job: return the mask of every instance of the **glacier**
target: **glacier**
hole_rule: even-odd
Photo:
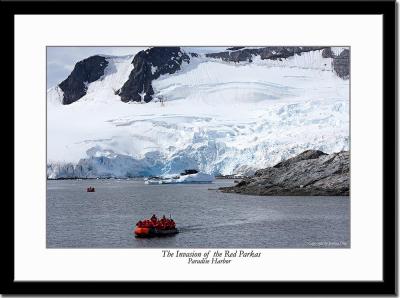
[[[71,105],[62,105],[62,91],[57,85],[47,90],[47,175],[48,179],[71,178],[119,178],[173,174],[192,167],[207,174],[250,174],[261,168],[266,168],[309,149],[331,153],[349,149],[349,80],[338,77],[332,69],[332,58],[322,58],[321,50],[302,53],[285,59],[263,60],[256,56],[249,62],[233,63],[207,57],[201,53],[191,58],[189,63],[183,62],[181,69],[173,74],[166,74],[153,81],[154,99],[148,103],[131,102],[127,103],[122,102],[116,91],[120,89],[127,80],[133,68],[132,62],[133,56],[105,56],[108,62],[103,76],[97,81],[87,84],[87,94]],[[344,48],[334,48],[334,52],[339,54]]]

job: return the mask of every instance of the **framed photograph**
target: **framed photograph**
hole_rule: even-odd
[[[395,120],[395,1],[240,2],[103,2],[2,2],[1,14],[7,26],[3,28],[3,54],[6,73],[5,100],[13,111],[13,195],[3,198],[4,253],[3,258],[2,294],[395,294]]]

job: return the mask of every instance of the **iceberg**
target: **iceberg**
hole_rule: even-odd
[[[212,175],[204,173],[196,172],[198,173],[189,174],[173,175],[169,175],[161,177],[154,177],[145,179],[145,184],[151,185],[164,184],[172,184],[199,183],[203,184],[204,183],[212,183],[214,180],[214,175]]]

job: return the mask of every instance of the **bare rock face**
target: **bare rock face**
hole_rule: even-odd
[[[350,52],[348,49],[344,49],[339,55],[334,57],[333,60],[333,67],[335,71],[338,76],[344,79],[348,79],[350,75]]]
[[[236,47],[232,47],[227,49],[227,51],[216,53],[212,53],[206,54],[207,57],[221,59],[225,61],[235,62],[239,62],[246,61],[252,62],[252,56],[260,56],[262,60],[267,59],[274,60],[291,57],[296,54],[300,55],[301,53],[306,52],[324,49],[324,47],[289,47],[273,46],[271,47],[250,48]]]
[[[335,55],[330,47],[315,47],[317,46],[309,47],[293,47],[274,46],[270,47],[250,48],[240,47],[232,47],[222,52],[205,54],[208,57],[218,59],[228,62],[252,62],[252,56],[259,56],[263,60],[267,59],[272,60],[279,60],[283,59],[306,52],[322,50],[321,54],[323,58],[332,58],[333,60],[332,65],[335,72],[341,79],[348,79],[350,74],[350,52],[346,49],[342,51],[339,55]]]
[[[348,49],[344,49],[339,55],[335,55],[331,49],[332,48],[325,48],[322,52],[322,57],[325,58],[332,58],[333,60],[332,65],[335,72],[340,78],[345,79],[349,79],[350,73],[350,52]]]
[[[274,168],[278,168],[290,165],[291,164],[298,162],[298,161],[307,160],[319,158],[320,156],[327,155],[327,154],[321,151],[317,150],[307,150],[302,153],[294,157],[281,162],[275,165]],[[262,169],[261,171],[257,171],[256,174],[258,173],[262,173]]]
[[[220,191],[230,193],[237,193],[253,195],[280,196],[348,196],[350,188],[350,155],[348,151],[343,151],[338,153],[326,154],[320,151],[312,150],[307,150],[299,155],[268,168],[257,171],[253,177],[245,178],[233,187],[228,187],[220,188]]]
[[[130,74],[128,80],[117,93],[123,102],[128,102],[132,101],[141,102],[139,101],[149,102],[153,99],[154,91],[152,85],[152,81],[164,74],[172,74],[181,69],[181,65],[184,61],[189,63],[190,57],[179,48],[181,47],[155,47],[142,51],[136,54],[132,62],[134,68]]]
[[[334,58],[334,54],[331,49],[330,46],[329,48],[325,48],[322,52],[322,57],[325,58]]]
[[[104,75],[104,71],[108,64],[108,62],[105,57],[96,55],[97,56],[92,56],[77,63],[68,78],[59,84],[59,86],[63,92],[63,98],[62,103],[66,105],[70,104],[78,100],[86,94],[87,90],[87,84],[95,81],[99,79]]]

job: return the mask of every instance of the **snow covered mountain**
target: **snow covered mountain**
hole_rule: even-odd
[[[195,168],[207,173],[220,174],[246,173],[270,166],[310,148],[330,153],[349,149],[349,50],[345,48],[315,47],[242,47],[205,49],[170,47],[158,47],[141,51],[131,56],[118,57],[97,55],[78,62],[68,78],[47,92],[47,140],[47,178],[129,177],[179,173],[184,169]]]

